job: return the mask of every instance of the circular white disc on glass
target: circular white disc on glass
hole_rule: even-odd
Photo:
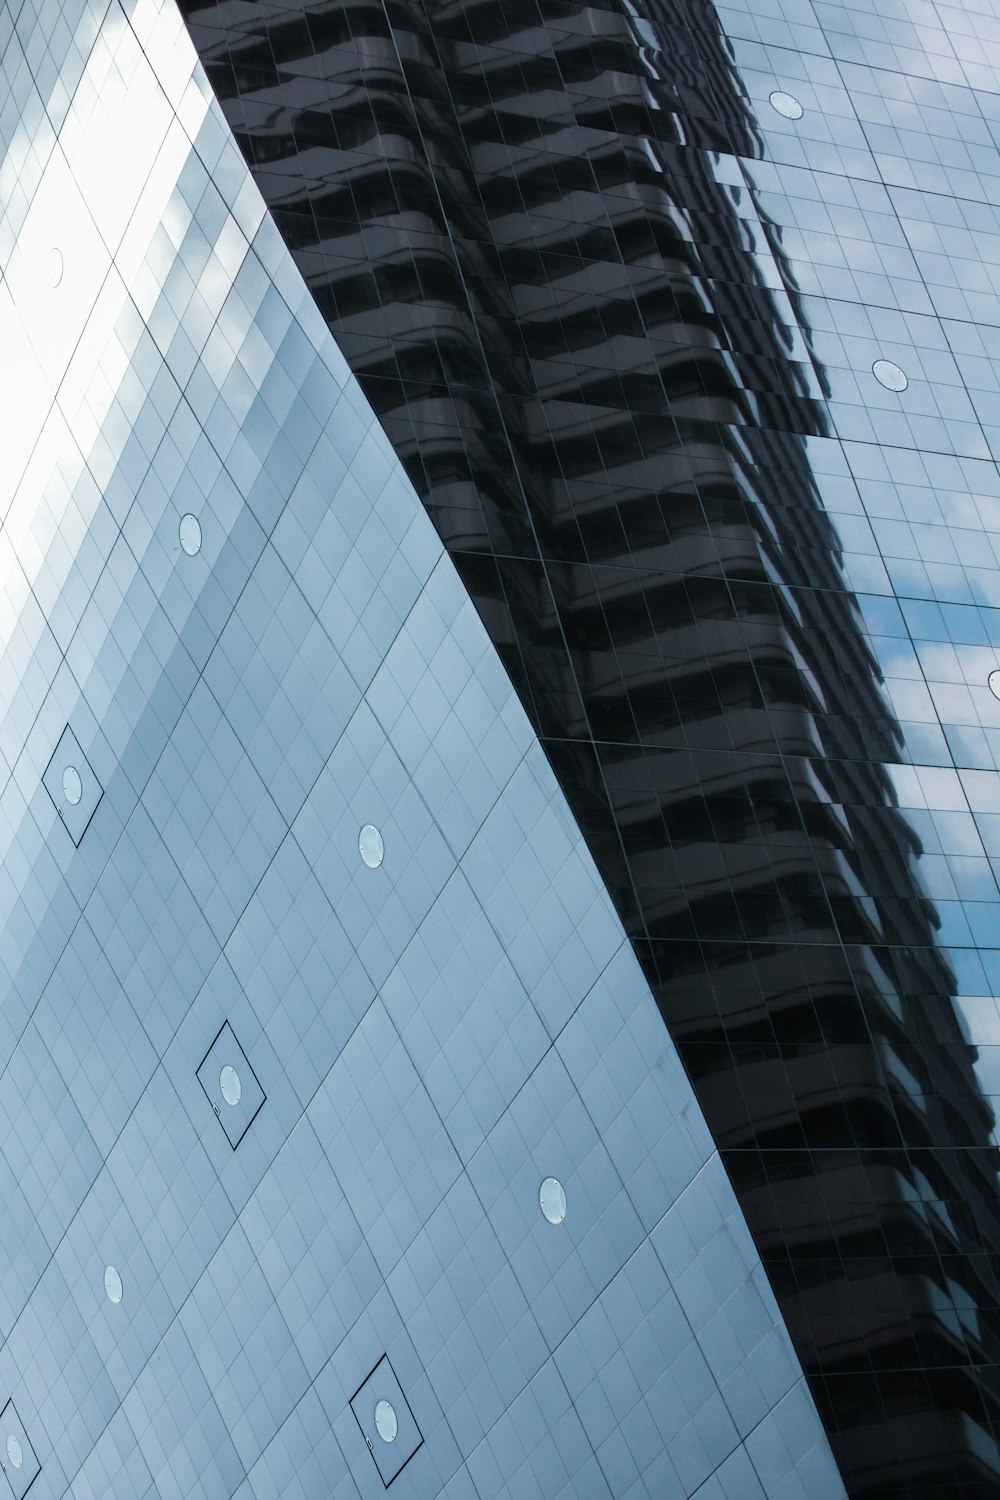
[[[122,1301],[123,1291],[123,1284],[119,1273],[114,1266],[108,1266],[105,1271],[104,1278],[104,1284],[107,1296],[113,1304],[118,1304]]]
[[[76,805],[82,800],[82,781],[79,771],[74,766],[69,766],[64,769],[62,780],[62,785],[64,796],[69,804]]]
[[[394,1409],[390,1402],[383,1399],[376,1402],[374,1417],[376,1430],[380,1438],[389,1444],[396,1439],[398,1430],[398,1420]]]
[[[988,676],[988,685],[994,696],[1000,699],[1000,669],[996,669]]]
[[[235,1069],[229,1065],[225,1065],[220,1071],[220,1089],[224,1100],[229,1106],[234,1107],[239,1103],[242,1091],[239,1077]]]
[[[891,361],[881,359],[874,362],[872,371],[878,381],[886,388],[897,393],[906,390],[908,383],[908,378],[902,369]]]
[[[52,288],[58,287],[62,281],[64,270],[64,263],[61,251],[54,246],[49,252],[44,263],[44,278],[48,286]]]
[[[799,120],[803,114],[803,107],[796,97],[786,92],[778,90],[772,92],[769,96],[769,101],[777,113],[790,120]]]
[[[15,1434],[8,1434],[6,1441],[6,1449],[8,1460],[15,1469],[20,1469],[23,1464],[23,1453],[22,1446],[18,1438]]]
[[[194,556],[200,551],[202,543],[202,530],[197,517],[190,513],[186,513],[181,519],[179,525],[179,537],[182,550],[189,556]]]
[[[565,1220],[567,1209],[567,1201],[565,1191],[561,1183],[557,1179],[549,1177],[542,1182],[539,1193],[539,1202],[543,1215],[550,1224],[556,1225],[560,1224]]]
[[[382,837],[378,829],[373,825],[368,824],[361,829],[359,840],[359,851],[364,862],[369,868],[378,868],[384,860],[384,845]]]

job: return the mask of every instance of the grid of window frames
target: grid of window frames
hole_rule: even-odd
[[[230,0],[183,0],[182,7],[222,106],[285,240],[436,525],[507,667],[585,834],[721,1147],[852,1494],[870,1500],[993,1500],[1000,1487],[1000,1203],[995,1116],[1000,979],[1000,525],[998,341],[1000,34],[994,0],[926,4],[908,0],[456,0],[240,5]]]
[[[604,881],[467,591],[255,188],[172,0],[31,0],[0,10],[0,360],[4,421],[0,516],[0,1488],[36,1500],[371,1500],[375,1497],[672,1496],[719,1500],[842,1500],[845,1493],[802,1371],[719,1153]]]

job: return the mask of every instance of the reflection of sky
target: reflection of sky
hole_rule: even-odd
[[[91,52],[57,145],[50,143],[37,188],[22,221],[0,285],[0,408],[4,413],[4,457],[0,493],[5,539],[0,564],[8,606],[0,640],[5,645],[27,585],[46,614],[52,614],[101,500],[99,459],[94,450],[102,425],[114,420],[113,407],[130,361],[114,330],[129,301],[125,283],[141,287],[149,278],[144,262],[190,144],[123,13],[112,10]],[[8,145],[0,171],[0,194],[13,205],[23,200],[11,186],[26,175],[25,160],[40,148],[41,131],[26,140],[23,122]],[[195,130],[208,107],[190,88],[187,92],[187,123]],[[191,62],[187,34],[177,28],[171,47]],[[146,18],[156,28],[164,42],[162,19]],[[142,29],[144,7],[139,7],[134,23]]]
[[[181,496],[187,460],[170,435],[191,430],[196,403],[209,406],[223,392],[228,422],[245,415],[248,391],[264,359],[252,319],[268,277],[247,252],[264,210],[250,183],[227,211],[193,150],[238,153],[211,117],[212,99],[177,8],[141,0],[130,16],[112,6],[82,57],[65,61],[50,99],[39,100],[25,68],[17,80],[23,109],[10,138],[0,143],[0,189],[7,213],[0,229],[3,277],[0,283],[0,396],[4,452],[0,481],[0,770],[25,789],[17,811],[0,825],[0,864],[15,880],[32,788],[38,785],[28,763],[41,752],[31,735],[41,708],[54,692],[62,715],[94,712],[115,757],[132,732],[119,705],[142,712],[142,694],[119,695],[163,597],[179,537],[173,495],[149,469],[153,453]],[[204,490],[221,465],[203,454],[199,482]],[[57,145],[48,118],[61,125]]]
[[[59,405],[78,439],[94,436],[107,411],[122,361],[116,362],[112,328],[127,297],[123,282],[139,269],[177,176],[171,166],[188,147],[135,35],[119,11],[116,25],[112,16],[93,49],[58,145],[53,144],[5,269],[0,328],[5,354],[1,369],[6,427],[2,509],[7,511],[48,412],[52,391],[59,390]],[[9,144],[0,172],[0,189],[8,201],[8,187],[23,171],[27,144],[18,132]],[[61,249],[62,276],[53,287],[52,247]],[[44,532],[34,531],[34,541],[44,551],[59,518]],[[26,542],[37,517],[24,518],[19,523]],[[81,412],[78,404],[86,395],[87,411]],[[77,347],[86,325],[85,346]]]
[[[831,384],[830,413],[836,440],[809,440],[817,483],[843,540],[845,573],[860,599],[890,709],[899,721],[910,764],[889,767],[902,810],[921,841],[920,878],[940,917],[939,936],[959,977],[958,1014],[979,1055],[976,1071],[987,1094],[1000,1095],[1000,760],[1000,703],[987,684],[1000,662],[1000,383],[1000,175],[998,171],[1000,46],[971,8],[922,7],[919,28],[910,18],[832,4],[801,16],[795,32],[803,50],[763,44],[765,34],[789,39],[766,23],[763,7],[752,2],[745,11],[723,10],[723,21],[763,130],[765,160],[743,164],[762,211],[777,223],[815,352]],[[880,357],[895,361],[910,379],[899,395],[880,387],[870,369]],[[801,121],[784,120],[767,103],[775,87],[792,92],[805,107]]]

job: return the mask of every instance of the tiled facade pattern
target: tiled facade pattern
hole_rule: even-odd
[[[844,1489],[773,1293],[698,1103],[601,876],[475,608],[255,189],[171,0],[30,2],[0,11],[0,367],[5,425],[0,537],[0,1192],[0,1487],[36,1500],[259,1500],[407,1496],[841,1500]],[[397,1449],[376,1452],[366,1400],[394,1399]],[[551,1225],[539,1210],[545,1176],[565,1185],[567,1217]],[[371,868],[358,848],[364,824],[381,832],[385,859]]]
[[[308,285],[407,469],[510,672],[646,973],[732,1178],[852,1496],[865,1500],[992,1500],[1000,1488],[1000,1203],[996,1133],[1000,688],[996,331],[1000,21],[994,0],[836,0],[635,0],[387,0],[387,4],[183,0],[184,13],[238,142]]]

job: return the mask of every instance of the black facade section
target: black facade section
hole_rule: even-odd
[[[244,5],[226,1],[182,7],[215,89],[273,215],[476,601],[584,829],[688,1068],[759,1246],[852,1495],[870,1500],[986,1500],[1000,1492],[1000,1214],[993,1112],[975,1080],[974,1057],[950,1000],[956,986],[920,876],[921,843],[897,807],[887,766],[906,757],[810,466],[810,444],[827,440],[823,384],[776,232],[756,206],[735,157],[756,154],[755,128],[710,5],[696,3],[520,3]]]

